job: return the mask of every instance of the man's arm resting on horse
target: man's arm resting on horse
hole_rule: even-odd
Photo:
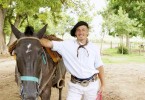
[[[101,84],[101,86],[99,92],[103,92],[105,85],[104,72],[104,68],[105,67],[101,66],[98,68],[96,69],[99,70],[98,76],[100,80]]]
[[[47,39],[44,38],[40,39],[40,41],[42,45],[42,46],[50,48],[54,47],[53,46],[53,45],[52,41],[51,41]]]

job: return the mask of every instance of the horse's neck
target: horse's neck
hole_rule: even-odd
[[[53,74],[53,70],[55,66],[55,64],[48,53],[46,52],[48,51],[45,51],[47,63],[45,64],[43,64],[42,68],[41,72],[42,70],[41,74],[42,73],[40,85],[40,89],[41,88],[43,87],[45,83],[49,83],[46,81],[51,81],[49,80],[53,78],[51,78]]]
[[[45,62],[44,66],[42,66],[44,72],[47,72],[45,73],[50,72],[53,68],[55,63],[53,61],[51,57],[45,49],[44,53],[45,51],[46,60],[46,64]]]

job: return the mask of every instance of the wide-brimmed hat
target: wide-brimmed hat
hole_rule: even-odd
[[[72,29],[70,32],[71,36],[75,37],[76,35],[75,36],[76,29],[80,26],[85,25],[88,29],[89,27],[87,23],[83,21],[79,21]]]

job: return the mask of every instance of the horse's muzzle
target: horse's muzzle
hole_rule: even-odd
[[[22,100],[37,100],[38,96],[38,93],[31,93],[27,94],[22,94],[21,97],[22,95]]]

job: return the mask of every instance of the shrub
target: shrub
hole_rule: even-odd
[[[125,47],[121,45],[122,46],[118,47],[118,49],[117,53],[122,54],[122,53],[125,54],[129,54],[129,52],[127,48],[128,47]]]

